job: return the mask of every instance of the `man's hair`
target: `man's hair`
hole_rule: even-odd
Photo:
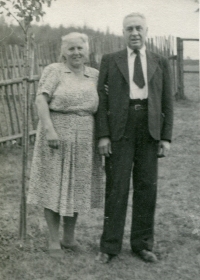
[[[62,37],[61,49],[60,58],[60,59],[58,60],[63,61],[65,60],[63,56],[64,56],[65,52],[65,50],[67,46],[70,41],[70,40],[75,39],[81,39],[85,45],[85,50],[87,54],[88,57],[89,47],[89,40],[87,35],[83,33],[76,32],[72,32]]]
[[[125,16],[123,20],[123,25],[124,27],[124,23],[127,18],[137,17],[141,17],[144,21],[146,21],[146,17],[141,13],[137,13],[133,12],[134,13],[131,13]]]

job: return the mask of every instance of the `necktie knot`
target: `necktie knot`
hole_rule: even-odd
[[[139,55],[140,53],[139,49],[135,49],[134,52],[136,55]]]

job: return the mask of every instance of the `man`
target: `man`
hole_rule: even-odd
[[[131,172],[133,176],[133,205],[130,243],[133,252],[145,261],[153,262],[157,260],[156,255],[152,252],[154,235],[154,220],[157,186],[157,158],[166,156],[170,149],[173,120],[173,111],[170,68],[167,59],[146,50],[145,41],[147,34],[146,18],[141,14],[133,13],[124,17],[123,26],[123,33],[127,48],[121,51],[103,56],[100,71],[98,88],[99,96],[99,108],[97,114],[97,131],[99,139],[99,153],[105,156],[106,182],[106,194],[104,227],[100,245],[100,252],[96,259],[104,263],[109,262],[114,256],[118,255],[121,249],[125,222]]]

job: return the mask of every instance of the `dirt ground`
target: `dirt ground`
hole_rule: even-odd
[[[101,280],[198,280],[200,273],[200,193],[199,180],[200,150],[199,146],[200,138],[199,122],[200,110],[200,100],[198,82],[189,77],[186,84],[187,100],[174,102],[175,112],[175,119],[174,134],[171,152],[168,158],[159,160],[159,182],[155,229],[155,245],[154,250],[159,260],[157,264],[146,264],[131,254],[129,242],[130,230],[131,202],[129,204],[122,253],[108,265],[101,265],[94,260],[99,248],[99,239],[102,231],[103,215],[103,210],[94,210],[87,216],[80,215],[76,231],[76,237],[80,249],[76,252],[66,252],[62,258],[53,258],[48,255],[47,246],[48,233],[43,216],[43,210],[28,206],[27,225],[27,241],[23,248],[19,248],[19,214],[21,183],[21,147],[15,146],[0,149],[0,280]],[[31,147],[30,156],[30,162],[32,153]]]

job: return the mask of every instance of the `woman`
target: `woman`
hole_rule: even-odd
[[[91,208],[101,207],[103,198],[101,179],[101,164],[99,156],[95,151],[94,138],[94,115],[98,106],[98,95],[96,89],[98,74],[98,70],[84,66],[88,56],[88,39],[87,35],[79,33],[70,33],[62,38],[61,55],[61,63],[55,63],[48,66],[44,69],[38,88],[36,103],[40,120],[38,125],[37,136],[33,157],[28,197],[28,203],[35,204],[41,204],[44,208],[44,213],[50,234],[49,249],[50,253],[60,252],[61,247],[68,248],[73,248],[74,244],[74,231],[78,213],[88,212]],[[59,240],[59,232],[60,216],[63,216],[63,238],[61,242]]]

